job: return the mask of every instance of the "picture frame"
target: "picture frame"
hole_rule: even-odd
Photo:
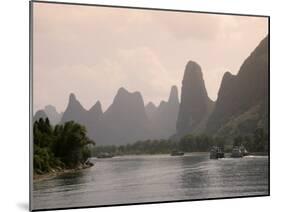
[[[104,206],[138,205],[138,204],[168,203],[168,202],[198,201],[198,200],[228,199],[229,198],[270,196],[270,16],[249,15],[249,14],[212,13],[212,12],[160,9],[160,8],[126,7],[126,6],[67,3],[67,2],[32,1],[30,2],[30,211],[57,210],[58,209],[92,208],[92,207],[104,207]],[[127,30],[133,29],[132,32],[135,35],[134,22],[142,19],[140,14],[150,13],[149,15],[152,16],[164,13],[172,17],[172,14],[180,14],[184,16],[185,13],[191,16],[194,15],[196,18],[199,15],[212,17],[239,17],[242,20],[244,17],[245,19],[255,18],[264,20],[260,22],[265,22],[260,29],[262,32],[267,31],[265,39],[260,39],[260,42],[256,43],[255,47],[249,50],[250,54],[239,63],[242,66],[238,68],[236,74],[228,73],[225,70],[223,78],[220,80],[227,82],[224,85],[222,81],[217,90],[219,99],[221,86],[226,86],[227,91],[232,89],[232,86],[238,86],[234,88],[233,95],[237,98],[229,95],[233,93],[221,94],[221,96],[231,96],[231,99],[221,100],[226,102],[226,111],[231,108],[231,113],[234,113],[234,118],[229,114],[228,121],[224,123],[228,126],[223,126],[219,122],[225,118],[227,112],[220,112],[220,108],[215,115],[212,115],[217,108],[217,99],[216,102],[212,100],[209,101],[208,93],[205,91],[209,89],[204,86],[205,73],[199,63],[191,60],[181,69],[183,77],[182,84],[177,84],[178,87],[181,86],[181,98],[179,98],[178,90],[172,87],[168,101],[160,103],[158,107],[151,106],[155,113],[156,109],[167,108],[167,102],[175,100],[178,108],[175,113],[177,114],[172,129],[176,131],[171,133],[171,127],[161,123],[166,123],[174,118],[168,117],[162,121],[163,114],[171,114],[166,111],[160,115],[152,115],[150,120],[154,120],[148,123],[146,121],[143,126],[151,126],[153,133],[144,133],[134,129],[139,128],[140,124],[133,128],[135,122],[130,122],[127,118],[124,120],[119,117],[127,116],[117,116],[122,113],[124,114],[128,112],[128,117],[131,117],[144,111],[148,117],[148,113],[154,113],[149,110],[149,102],[145,106],[143,102],[144,97],[139,98],[141,91],[131,92],[121,86],[120,88],[114,87],[117,94],[112,98],[107,110],[101,112],[102,116],[106,111],[109,111],[106,118],[102,118],[103,121],[97,128],[99,130],[90,130],[91,135],[89,136],[89,126],[96,126],[95,123],[88,123],[87,117],[90,117],[90,113],[85,113],[93,110],[96,116],[96,111],[101,110],[101,103],[98,102],[85,112],[77,111],[78,116],[73,115],[73,111],[77,109],[80,110],[80,104],[82,106],[75,94],[69,94],[68,106],[71,104],[71,109],[68,107],[63,111],[58,121],[55,120],[57,117],[50,118],[53,108],[47,108],[45,107],[42,114],[42,110],[39,107],[46,103],[46,100],[38,98],[39,96],[46,96],[38,93],[40,86],[45,83],[51,87],[51,84],[58,89],[61,87],[55,84],[55,77],[53,80],[47,81],[46,78],[39,81],[40,75],[39,68],[43,67],[47,70],[49,61],[45,60],[43,56],[55,54],[54,49],[48,50],[48,45],[34,50],[49,38],[41,38],[50,32],[45,23],[38,21],[41,13],[39,12],[34,15],[36,8],[34,8],[34,5],[42,6],[50,5],[54,7],[59,6],[61,8],[54,11],[51,9],[48,12],[53,12],[58,19],[48,22],[50,29],[57,20],[59,23],[56,29],[59,31],[59,28],[67,18],[58,16],[62,13],[64,7],[70,7],[72,11],[67,14],[75,13],[78,9],[75,8],[91,8],[94,11],[102,10],[102,13],[108,10],[126,14],[129,11],[130,14],[141,13],[137,15],[130,24]],[[110,169],[108,163],[119,165],[127,162],[138,161],[127,166],[131,168],[141,164],[146,164],[142,172],[130,173],[138,176],[143,174],[143,176],[136,179],[142,180],[141,184],[134,187],[134,183],[131,178],[126,178],[126,175],[114,182],[118,182],[122,185],[122,182],[124,185],[117,188],[114,195],[109,195],[109,198],[106,197],[108,193],[115,192],[108,190],[118,184],[112,184],[106,187],[102,184],[102,180],[105,180],[106,176],[98,176],[98,182],[100,183],[99,191],[105,189],[104,193],[100,192],[95,198],[99,199],[100,203],[91,199],[75,203],[76,199],[63,198],[70,189],[69,195],[80,199],[82,196],[75,196],[75,189],[71,188],[82,184],[83,189],[88,194],[87,188],[90,190],[95,188],[86,186],[93,181],[92,176],[88,176],[96,171],[94,170],[99,163],[112,171],[112,166]],[[212,191],[215,191],[217,186],[221,188],[222,186],[229,186],[229,180],[218,186],[217,181],[213,182],[213,185],[209,178],[203,180],[198,177],[202,174],[201,172],[195,178],[189,178],[188,174],[193,174],[191,170],[197,169],[205,171],[207,173],[212,174],[213,180],[215,177],[225,176],[224,180],[233,176],[237,176],[234,173],[223,173],[232,165],[228,171],[233,171],[233,168],[242,164],[242,168],[253,169],[253,172],[244,170],[240,173],[236,170],[240,175],[246,174],[243,179],[249,177],[250,180],[255,183],[245,182],[246,184],[240,185],[238,180],[237,185],[241,190],[240,186],[247,190],[243,190],[231,195],[225,195],[225,191],[222,189],[222,195],[217,194],[212,196]],[[63,151],[59,153],[58,150],[66,149],[70,145],[62,144],[62,140],[65,139],[68,141],[68,135],[61,134],[66,127],[79,128],[79,142],[81,141],[81,148],[93,143],[90,141],[95,140],[95,147],[91,149],[90,155],[94,155],[96,159],[94,161],[88,160],[88,157],[81,162],[84,156],[80,150],[77,159],[73,159],[74,154],[67,155]],[[162,175],[154,176],[153,170],[157,170],[159,164],[165,167],[165,164],[184,163],[181,178],[183,174],[185,177],[179,181],[182,183],[183,188],[170,191],[167,189],[167,182],[173,182],[172,179],[167,179],[164,176],[175,176],[173,174],[177,172],[178,167],[168,166],[170,169],[163,172]],[[257,87],[251,84],[251,80],[258,74],[253,71],[250,72],[253,78],[241,79],[242,77],[236,77],[242,69],[248,70],[246,66],[252,65],[259,71],[266,70],[266,72],[258,76],[262,76],[256,80],[258,83],[254,83]],[[134,58],[137,58],[139,52],[122,51],[122,46],[115,47],[121,51],[121,57],[112,58],[117,60],[113,61],[118,64],[119,62],[124,62],[123,67]],[[133,186],[134,190],[138,188],[141,191],[146,185],[155,186],[159,182],[157,177],[163,176],[165,178],[162,184],[163,187],[156,187],[146,193],[145,188],[143,195],[138,196],[138,194],[129,192],[133,192],[132,190],[122,191],[129,186]],[[199,179],[198,184],[202,183],[205,192],[210,189],[210,195],[202,196],[199,184],[194,193],[184,194],[193,189],[190,183]],[[197,86],[197,89],[200,90],[199,95],[200,97],[196,102],[200,104],[190,106],[188,102],[197,94],[185,91]],[[216,172],[212,173],[213,170],[209,167],[207,167],[218,163],[213,162],[222,162],[230,164],[223,166],[221,173],[217,175]],[[207,132],[205,137],[205,131],[200,131],[198,126],[206,116],[207,123],[205,123],[208,126],[208,121],[211,130]],[[240,99],[242,93],[249,96],[245,97],[245,103],[238,105],[239,108],[236,110],[233,100]],[[108,33],[111,28],[102,28],[104,19],[101,18],[106,16],[101,15],[99,24],[101,34],[99,35],[101,39],[103,30]],[[248,152],[244,153],[240,147],[242,145],[252,149],[252,156],[243,157],[243,154],[248,154]],[[219,133],[224,136],[223,140],[227,140],[227,143],[219,139],[213,139],[213,132],[218,133],[218,129],[221,130]],[[149,58],[155,56],[149,51],[141,49],[140,56],[146,55]],[[247,130],[251,128],[250,124],[242,125],[248,122],[254,124],[256,129],[260,129],[251,133]],[[66,62],[75,60],[75,55],[70,54],[65,58],[62,57]],[[147,39],[146,42],[152,44],[148,35],[148,38],[145,37],[145,31],[137,42],[141,43],[142,39]],[[145,107],[142,108],[137,112],[129,108],[137,108],[140,101]],[[212,109],[210,113],[207,111],[207,105],[212,104],[215,109]],[[122,20],[113,19],[119,21],[119,24],[123,21],[130,19],[125,14]],[[135,40],[124,40],[123,43],[131,43],[133,47]],[[146,64],[142,61],[134,62],[130,65],[135,68],[134,64]],[[153,179],[150,184],[143,184],[145,179]],[[124,128],[115,128],[115,126],[125,126],[127,136],[123,136],[125,131]],[[166,190],[169,195],[159,198],[160,193],[165,193]],[[129,197],[124,194],[131,194],[132,199],[128,201],[123,201]],[[174,36],[186,36],[188,33],[180,31],[182,33]],[[148,28],[152,30],[155,27],[159,26],[154,23]],[[239,132],[244,132],[236,134],[238,127],[235,124],[242,126]],[[184,193],[181,199],[174,192]],[[42,92],[45,89],[45,94],[48,93],[49,87],[42,88]],[[124,102],[129,102],[128,105],[135,105],[133,107],[124,106]],[[197,155],[194,153],[204,151],[208,153]],[[148,170],[153,173],[145,175],[143,171]],[[190,181],[187,187],[184,181],[187,178]],[[35,31],[36,26],[38,28],[43,27],[40,32]],[[112,151],[109,147],[118,142]],[[147,155],[153,155],[149,157],[150,162],[146,163]],[[261,174],[264,177],[256,179],[257,174]],[[205,36],[208,30],[197,36]],[[126,166],[118,167],[126,172]],[[87,133],[85,135],[83,126],[86,125]],[[114,173],[116,178],[117,175],[123,172],[117,171]],[[49,146],[48,142],[54,143],[55,147]],[[196,168],[199,162],[207,165],[202,167],[202,164]],[[50,195],[55,197],[48,203]],[[248,88],[247,90],[239,90],[239,87]],[[125,195],[123,198],[113,199],[119,196]],[[200,108],[203,101],[206,107]],[[40,49],[42,49],[42,55],[38,56]],[[168,24],[177,23],[176,19]],[[200,133],[204,132],[204,136],[197,133],[197,129]],[[67,162],[74,160],[75,165]],[[55,190],[66,185],[62,190]],[[50,46],[55,46],[55,43],[49,43]],[[44,18],[49,17],[47,11]],[[203,142],[202,146],[198,145],[198,142]],[[80,15],[86,14],[83,11],[79,13]],[[66,126],[67,122],[75,121]],[[80,59],[86,57],[87,54],[80,57]],[[244,121],[244,116],[251,116],[249,119],[246,117]],[[53,64],[51,68],[56,68],[56,65]],[[55,38],[52,38],[52,42],[56,42]],[[136,117],[137,121],[143,117]],[[136,199],[143,198],[143,200],[136,201]],[[256,94],[251,91],[260,91]],[[104,144],[104,147],[99,147],[100,144]],[[64,193],[61,197],[58,192]],[[66,41],[60,37],[61,42]],[[50,92],[53,96],[55,93],[54,91]],[[227,157],[224,159],[217,159],[221,157]],[[100,79],[107,80],[104,76]],[[50,130],[50,135],[45,130]],[[87,173],[87,176],[84,175],[85,169]],[[107,183],[112,182],[107,178]],[[262,127],[256,127],[261,123]],[[39,61],[35,68],[34,64]],[[76,26],[79,26],[79,22],[76,23]],[[59,63],[54,60],[52,63]],[[154,65],[161,69],[161,66]],[[251,117],[258,117],[257,120]],[[197,124],[190,124],[193,121]],[[234,133],[229,136],[227,133]],[[63,36],[67,35],[67,30]],[[78,40],[86,37],[82,36]],[[83,48],[88,46],[83,44]],[[40,62],[45,62],[44,66]],[[107,63],[102,63],[104,67]],[[134,71],[133,77],[128,79],[134,79]],[[183,103],[185,98],[187,103]],[[256,155],[254,151],[259,151]],[[231,154],[235,159],[231,159]],[[216,160],[211,160],[213,156]],[[174,190],[178,184],[174,185]],[[149,95],[150,91],[145,92]],[[55,192],[52,193],[51,187]],[[98,52],[95,53],[98,58]],[[251,59],[257,55],[257,58]],[[228,130],[230,124],[231,130]],[[235,142],[240,145],[234,145]],[[239,146],[238,150],[234,148]],[[263,170],[260,173],[256,171]],[[251,99],[250,103],[246,102]],[[193,141],[195,144],[190,145]],[[149,22],[151,19],[145,20]],[[203,22],[207,20],[203,18]],[[202,43],[208,42],[204,40]],[[66,51],[62,47],[61,50]],[[77,64],[81,61],[77,60]],[[109,67],[113,67],[112,63]],[[84,92],[88,90],[84,88]],[[197,108],[198,111],[192,109]],[[78,125],[82,125],[81,129]],[[193,165],[191,161],[195,161]],[[217,170],[221,168],[215,167]],[[95,182],[95,186],[99,184]],[[258,87],[261,84],[263,87]],[[115,116],[118,119],[114,120]],[[73,149],[74,152],[78,149]],[[94,170],[92,173],[89,170]],[[37,107],[37,100],[39,102]],[[65,114],[69,115],[67,118]],[[161,129],[157,128],[159,125]],[[99,135],[96,137],[92,135]],[[222,142],[223,149],[220,142]],[[73,151],[70,149],[66,151]],[[159,159],[157,155],[160,154]],[[253,179],[258,180],[254,182]],[[172,197],[174,194],[176,198]],[[237,91],[239,94],[234,93]],[[46,21],[46,19],[40,19]],[[236,38],[232,38],[234,41]],[[130,54],[134,55],[130,57]],[[121,73],[120,69],[118,73]],[[203,72],[204,76],[201,76]],[[81,81],[82,85],[84,81]],[[35,82],[41,82],[36,84]],[[48,121],[45,120],[48,117]],[[212,127],[216,125],[220,126]],[[210,132],[210,138],[208,137]],[[257,147],[257,144],[261,146]],[[156,148],[152,151],[152,148]],[[114,174],[112,172],[107,173]],[[82,189],[77,187],[76,189]]]

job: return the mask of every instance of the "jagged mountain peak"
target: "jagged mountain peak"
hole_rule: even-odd
[[[227,80],[234,77],[236,75],[234,75],[228,71],[226,72],[225,72],[223,76],[223,80]]]
[[[126,106],[123,104],[128,103],[128,105],[132,104],[131,106],[135,105],[136,106],[142,106],[144,109],[144,103],[143,98],[140,92],[136,91],[134,92],[130,92],[123,87],[119,88],[115,97],[114,98],[112,105],[110,107],[113,105],[118,105],[120,104]]]
[[[234,75],[231,73],[227,71],[227,72],[224,73],[221,83],[218,93],[218,96],[220,96],[220,94],[222,91],[223,93],[226,88],[227,90],[227,87],[231,87],[236,77],[236,75]]]
[[[84,110],[85,110],[81,103],[79,102],[74,93],[71,93],[69,96],[69,98],[68,107],[72,108],[73,107],[79,107],[83,109]]]
[[[147,126],[148,119],[146,113],[143,99],[140,92],[130,92],[121,86],[118,90],[113,102],[109,107],[103,114],[101,122],[104,127],[101,133],[102,135],[102,143],[115,143],[121,144],[133,142],[139,139],[147,138],[148,133]]]
[[[70,93],[69,98],[70,103],[72,101],[77,101],[76,97],[74,93]]]
[[[129,91],[124,88],[125,87],[120,87],[117,92],[117,96],[119,93],[119,95],[124,94],[129,94]]]
[[[89,112],[96,112],[102,114],[103,113],[102,108],[101,102],[99,101],[97,101],[89,110]]]
[[[69,99],[67,107],[61,119],[61,122],[64,123],[67,121],[73,120],[79,122],[79,123],[83,123],[84,118],[85,120],[86,112],[87,112],[82,105],[77,99],[74,93],[72,93],[69,95]]]
[[[175,85],[171,87],[171,89],[168,101],[170,103],[179,103],[178,91],[177,86],[175,86]]]
[[[128,90],[123,87],[120,87],[117,92],[116,96],[126,96],[130,95],[141,96],[141,93],[137,91],[133,92],[128,91]]]
[[[203,76],[201,68],[199,64],[194,61],[189,61],[186,66],[185,69],[183,80],[184,81],[191,79],[203,79]]]

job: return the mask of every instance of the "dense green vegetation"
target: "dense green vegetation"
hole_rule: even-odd
[[[224,148],[226,152],[230,152],[233,145],[239,145],[243,144],[249,152],[268,152],[268,135],[262,128],[258,128],[251,136],[236,136],[233,140],[231,144],[224,138],[220,137],[214,137],[203,134],[195,135],[189,134],[185,136],[178,141],[166,140],[152,140],[138,141],[132,144],[123,145],[119,146],[112,145],[108,146],[97,146],[92,149],[93,156],[97,156],[101,153],[105,153],[106,152],[114,155],[137,154],[168,154],[175,150],[186,152],[204,152],[209,151],[212,146],[216,145]]]
[[[251,152],[268,152],[268,133],[267,133],[261,128],[257,128],[252,136],[238,136],[234,138],[233,146],[238,146],[242,145],[248,150]]]
[[[75,168],[84,163],[91,154],[90,150],[90,146],[95,144],[89,139],[86,134],[86,128],[79,124],[72,121],[66,123],[62,125],[57,125],[54,127],[51,125],[48,118],[45,119],[41,118],[39,120],[34,122],[33,128],[34,144],[34,172],[38,174],[46,173],[55,170],[59,170],[69,168]]]
[[[107,152],[115,155],[136,154],[168,154],[172,152],[170,151],[177,150],[187,152],[203,152],[208,151],[214,145],[219,145],[219,146],[223,145],[221,138],[213,138],[209,136],[203,134],[199,135],[193,135],[189,134],[184,137],[178,141],[167,140],[163,139],[159,140],[152,140],[138,141],[132,144],[123,145],[119,146],[112,145],[108,146],[100,146],[94,147],[92,152],[95,157],[100,153]]]

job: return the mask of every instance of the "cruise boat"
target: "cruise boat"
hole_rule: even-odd
[[[231,157],[236,158],[241,158],[241,157],[249,155],[249,153],[243,145],[239,146],[234,146],[232,152]]]
[[[210,159],[215,159],[224,158],[224,152],[223,148],[217,146],[213,146],[210,151]]]
[[[234,146],[232,150],[232,152],[231,157],[235,158],[239,158],[243,157],[243,154],[239,146]]]

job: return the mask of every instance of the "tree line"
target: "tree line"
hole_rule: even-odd
[[[58,170],[70,168],[75,168],[80,165],[84,163],[91,155],[91,145],[94,145],[95,143],[87,137],[87,132],[85,127],[79,124],[72,121],[65,123],[61,125],[57,125],[53,127],[50,123],[48,118],[45,119],[41,118],[33,123],[33,137],[34,143],[33,148],[33,161],[34,173],[41,174],[49,172],[52,170]]]
[[[169,139],[151,140],[138,141],[132,144],[120,145],[95,146],[91,151],[93,156],[97,156],[101,153],[105,153],[106,152],[115,155],[138,154],[168,154],[175,150],[185,152],[205,152],[210,151],[211,147],[216,146],[222,147],[227,152],[231,152],[233,146],[238,146],[243,145],[250,152],[268,152],[268,135],[263,128],[257,128],[252,135],[243,136],[239,135],[233,138],[231,142],[227,139],[223,137],[219,137],[202,134],[189,134],[183,137],[177,141]]]
[[[252,135],[243,136],[239,135],[233,138],[231,143],[224,138],[202,134],[189,134],[176,141],[170,139],[150,140],[138,141],[131,144],[122,145],[94,146],[95,142],[88,138],[86,127],[73,121],[68,122],[54,126],[51,125],[48,118],[45,119],[41,118],[33,123],[33,136],[34,142],[33,157],[34,173],[41,174],[49,172],[53,170],[58,170],[71,168],[75,168],[85,163],[88,158],[93,156],[97,156],[102,153],[109,153],[115,155],[140,154],[168,154],[175,150],[185,152],[208,152],[212,146],[219,146],[224,148],[226,152],[231,150],[233,146],[238,146],[242,145],[250,152],[268,152],[268,134],[264,129],[260,128],[256,129]]]

